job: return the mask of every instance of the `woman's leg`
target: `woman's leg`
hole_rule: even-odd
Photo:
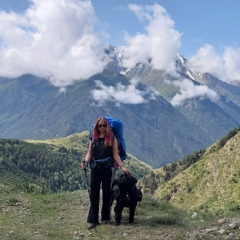
[[[110,210],[111,206],[110,205],[111,195],[111,191],[112,175],[112,171],[111,167],[106,167],[108,168],[102,168],[102,185],[103,197],[103,201],[101,215],[102,221],[106,220],[109,221],[110,219]]]
[[[99,224],[98,216],[99,212],[99,206],[100,190],[101,176],[97,170],[98,169],[92,169],[91,171],[90,192],[90,206],[87,222],[97,224]]]

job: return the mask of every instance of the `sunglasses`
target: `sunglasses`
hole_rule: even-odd
[[[107,126],[107,124],[100,124],[99,123],[98,128],[102,128],[102,127],[106,128]]]

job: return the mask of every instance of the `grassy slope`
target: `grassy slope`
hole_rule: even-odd
[[[87,191],[63,192],[64,193],[42,195],[26,194],[18,192],[4,185],[0,185],[0,206],[2,210],[2,214],[0,214],[0,240],[16,239],[21,240],[33,240],[38,239],[45,240],[49,239],[53,240],[66,239],[162,239],[168,240],[191,239],[200,239],[201,229],[206,229],[210,224],[215,225],[213,219],[206,216],[199,216],[198,219],[191,220],[192,211],[185,212],[178,210],[168,203],[153,199],[148,196],[144,196],[143,201],[138,204],[135,220],[139,223],[134,225],[129,225],[127,221],[128,217],[128,210],[124,209],[122,224],[116,228],[112,219],[109,225],[99,225],[96,232],[94,229],[88,232],[86,220],[89,203]],[[213,233],[206,234],[206,230],[201,231],[206,235],[204,239],[213,239]],[[225,238],[216,238],[220,240]]]
[[[73,148],[86,154],[89,142],[88,137],[89,137],[89,133],[90,132],[86,131],[84,132],[75,134],[62,138],[51,139],[45,140],[27,140],[27,142],[32,143],[41,143],[55,145],[59,146],[63,146],[67,148]],[[139,160],[130,154],[128,154],[127,159],[123,162],[126,166],[134,176],[138,179],[148,174],[153,171],[152,167],[151,167],[147,164]]]
[[[102,225],[97,228],[97,233],[95,230],[89,231],[86,229],[87,225],[86,220],[89,203],[89,198],[86,190],[82,190],[71,192],[64,192],[56,194],[29,194],[21,193],[8,186],[0,185],[0,206],[2,213],[0,216],[0,239],[6,240],[13,239],[23,240],[27,239],[31,240],[40,239],[79,239],[83,238],[88,239],[163,239],[167,240],[192,239],[225,239],[229,231],[222,235],[219,234],[217,230],[209,232],[205,231],[211,227],[219,230],[226,227],[217,224],[217,218],[206,211],[197,214],[197,218],[192,218],[193,211],[192,206],[197,209],[202,204],[198,199],[204,199],[216,193],[215,189],[221,190],[225,197],[228,195],[240,199],[237,191],[233,190],[236,195],[230,193],[231,189],[222,190],[223,183],[221,180],[221,175],[227,185],[232,180],[239,190],[238,180],[239,178],[239,163],[238,158],[240,137],[238,133],[231,142],[230,140],[220,152],[208,150],[204,159],[201,160],[172,180],[167,184],[160,186],[158,193],[161,197],[171,189],[175,185],[180,185],[177,193],[173,195],[171,203],[180,208],[178,209],[169,203],[145,194],[142,202],[138,204],[136,215],[137,225],[128,225],[127,220],[128,210],[124,210],[122,226],[115,227],[113,219],[109,225]],[[60,139],[55,139],[44,141],[44,143],[72,147],[80,147],[83,138],[88,136],[83,133]],[[130,155],[129,158],[132,161],[125,161],[128,167],[146,174],[152,171],[149,166],[139,161]],[[236,237],[240,237],[239,230],[230,230],[235,233]],[[186,195],[186,185],[191,187],[191,191]],[[42,142],[42,141],[28,141],[32,142]],[[238,215],[237,211],[232,213]],[[233,155],[236,159],[233,162]],[[211,189],[209,185],[215,187]],[[197,194],[198,190],[202,194]],[[184,202],[180,199],[184,197]],[[210,201],[205,203],[210,205]],[[202,181],[206,178],[206,182]],[[230,169],[229,172],[225,169]]]
[[[85,131],[85,132],[75,134],[62,138],[58,138],[43,140],[33,140],[31,139],[26,141],[30,143],[42,143],[55,145],[59,146],[63,146],[67,148],[74,148],[78,150],[82,150],[88,146],[88,140],[89,132]]]
[[[160,186],[156,192],[156,196],[161,197],[171,194],[171,203],[179,207],[187,209],[197,209],[199,210],[204,208],[206,210],[211,209],[219,212],[227,210],[236,211],[240,211],[240,160],[240,132],[226,143],[224,147],[218,150],[213,150],[214,146],[208,149],[207,150],[202,159],[178,175],[170,181]]]

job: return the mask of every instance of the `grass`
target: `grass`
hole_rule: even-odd
[[[174,207],[167,202],[161,201],[153,198],[149,195],[144,195],[142,202],[138,203],[135,219],[137,224],[128,224],[128,209],[124,209],[122,223],[119,227],[115,227],[113,218],[109,225],[101,225],[90,231],[86,229],[88,225],[86,221],[89,203],[88,192],[83,190],[72,192],[65,192],[54,194],[26,194],[22,192],[15,191],[6,186],[0,185],[0,207],[1,211],[0,218],[0,240],[45,240],[52,239],[50,240],[92,239],[136,239],[140,240],[149,239],[186,239],[187,234],[200,228],[204,228],[214,221],[213,217],[208,215],[202,216],[192,219],[192,212],[188,212],[180,210]]]

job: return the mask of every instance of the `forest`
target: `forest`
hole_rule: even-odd
[[[40,192],[57,192],[63,190],[73,191],[79,189],[86,188],[85,184],[85,180],[82,168],[80,167],[80,163],[83,159],[83,153],[72,148],[58,147],[52,145],[42,144],[33,144],[18,140],[0,139],[0,162],[1,182],[4,183],[14,185],[19,188],[25,189],[29,192],[37,191]]]

